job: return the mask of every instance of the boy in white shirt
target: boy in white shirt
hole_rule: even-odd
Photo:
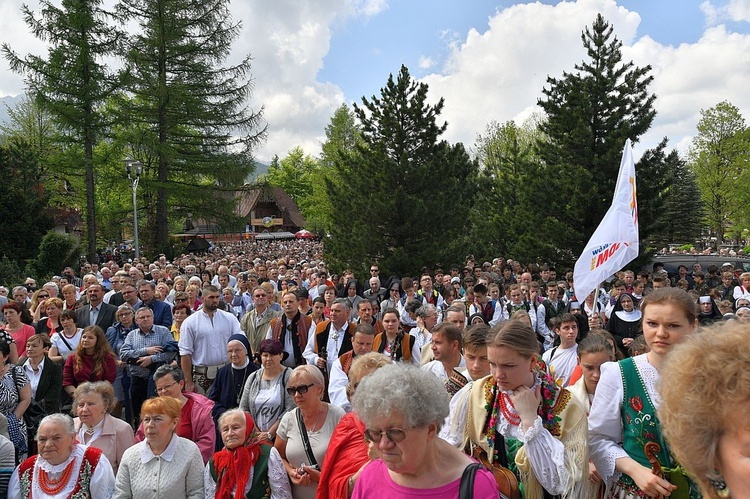
[[[571,375],[578,363],[577,354],[577,345],[576,341],[578,334],[578,324],[574,315],[569,313],[564,313],[554,318],[553,332],[560,338],[560,345],[549,349],[543,354],[542,359],[546,363],[548,373],[556,380],[561,380],[563,388],[568,386]]]

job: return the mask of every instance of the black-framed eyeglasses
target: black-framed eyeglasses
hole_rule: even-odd
[[[175,298],[174,301],[177,302],[186,302],[187,300],[187,298]]]
[[[379,443],[384,435],[393,443],[399,443],[406,438],[406,430],[395,428],[384,430],[377,431],[369,428],[365,430],[365,437],[370,441],[374,443]]]
[[[291,396],[294,396],[298,392],[301,396],[302,395],[306,394],[308,392],[309,388],[314,386],[314,384],[307,384],[309,385],[291,386],[287,387],[286,389],[287,393]]]

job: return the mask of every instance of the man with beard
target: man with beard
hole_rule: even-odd
[[[299,311],[297,297],[294,292],[288,291],[282,296],[282,306],[283,314],[271,320],[271,326],[265,339],[274,339],[281,342],[287,355],[282,363],[288,367],[296,367],[307,363],[303,355],[308,343],[308,338],[312,322],[310,316],[302,315]]]
[[[233,334],[242,334],[238,319],[231,313],[219,309],[220,292],[214,285],[204,287],[203,302],[201,309],[187,317],[182,324],[180,331],[179,349],[182,369],[186,374],[185,390],[203,394],[207,393],[216,376],[216,372],[227,363],[226,345]]]

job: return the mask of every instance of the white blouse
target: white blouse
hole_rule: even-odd
[[[41,456],[37,457],[34,467],[31,491],[31,496],[37,499],[59,499],[66,498],[71,494],[77,483],[77,479],[84,453],[86,447],[79,445],[75,445],[69,458],[61,464],[53,465],[44,460]],[[97,465],[92,475],[89,488],[91,499],[110,499],[113,495],[115,484],[115,477],[110,463],[104,454],[101,454]],[[74,467],[75,473],[60,493],[53,495],[45,494],[41,489],[39,482],[39,469],[44,470],[57,480],[71,460],[75,460]],[[20,481],[17,466],[12,475],[8,487],[8,499],[21,499]]]
[[[523,443],[534,474],[543,488],[553,495],[563,494],[566,485],[570,479],[569,474],[565,467],[565,449],[563,443],[552,435],[548,430],[543,427],[541,417],[537,416],[533,426],[523,433],[519,425],[513,425],[507,421],[500,410],[498,416],[497,430],[506,438],[515,438]],[[441,430],[439,436],[456,447],[460,447],[463,442],[463,437],[469,406],[472,382],[463,387],[451,400],[448,420]],[[516,414],[515,408],[509,407],[511,413]]]
[[[615,463],[618,458],[628,457],[627,453],[620,444],[623,436],[622,419],[622,408],[624,393],[623,383],[619,365],[615,362],[607,362],[601,366],[601,375],[597,387],[589,416],[589,431],[590,457],[599,472],[609,487],[620,478],[621,473],[615,469]],[[656,387],[659,376],[658,371],[649,363],[645,354],[632,358],[642,379],[647,392],[655,408],[659,406],[660,400]]]

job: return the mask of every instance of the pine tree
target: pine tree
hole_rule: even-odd
[[[558,249],[557,254],[543,255],[549,259],[570,262],[570,258],[576,258],[610,206],[625,139],[630,138],[635,144],[649,128],[655,116],[653,105],[656,96],[648,93],[648,87],[654,77],[648,75],[652,67],[636,67],[633,62],[622,62],[621,42],[613,34],[613,28],[599,14],[593,25],[582,32],[582,41],[589,58],[576,66],[574,73],[564,72],[561,79],[549,77],[547,81],[549,87],[543,89],[544,96],[538,103],[548,115],[540,127],[547,137],[538,143],[538,151],[545,167],[540,172],[542,180],[537,187],[542,198],[552,203],[539,208],[547,215],[540,223],[540,237]]]
[[[95,257],[97,237],[94,172],[95,167],[94,146],[98,140],[103,137],[108,125],[103,118],[100,107],[119,87],[119,82],[102,61],[116,50],[119,32],[108,22],[108,14],[102,9],[100,0],[63,0],[60,8],[46,0],[42,0],[41,18],[37,18],[27,5],[22,8],[28,26],[36,37],[51,44],[47,59],[34,55],[29,55],[23,58],[14,53],[8,44],[3,44],[3,52],[13,70],[26,74],[27,91],[45,110],[49,111],[65,133],[64,137],[74,154],[80,146],[85,173],[88,255],[91,260]]]
[[[456,258],[461,249],[459,236],[465,229],[476,178],[476,164],[471,160],[461,144],[452,145],[438,139],[448,125],[436,123],[444,104],[442,99],[435,105],[426,104],[428,87],[412,80],[407,68],[402,66],[397,78],[390,76],[379,97],[362,98],[362,107],[355,105],[354,110],[362,130],[363,143],[357,145],[354,152],[339,150],[333,161],[337,182],[327,181],[328,196],[332,205],[332,236],[327,247],[334,265],[358,267],[364,262],[379,261],[386,272],[404,275],[419,271],[423,265],[430,266]]]
[[[169,231],[168,218],[177,219],[175,215],[193,212],[195,217],[218,222],[219,226],[231,223],[234,204],[231,192],[241,185],[253,170],[252,150],[265,135],[260,112],[252,112],[245,103],[251,92],[250,55],[237,65],[223,65],[240,30],[240,25],[231,19],[228,0],[122,0],[117,11],[123,22],[132,21],[138,24],[141,31],[129,37],[126,53],[126,87],[133,97],[120,103],[126,120],[132,124],[129,139],[134,158],[144,162],[143,189],[148,211],[151,244],[156,249],[165,248]]]

